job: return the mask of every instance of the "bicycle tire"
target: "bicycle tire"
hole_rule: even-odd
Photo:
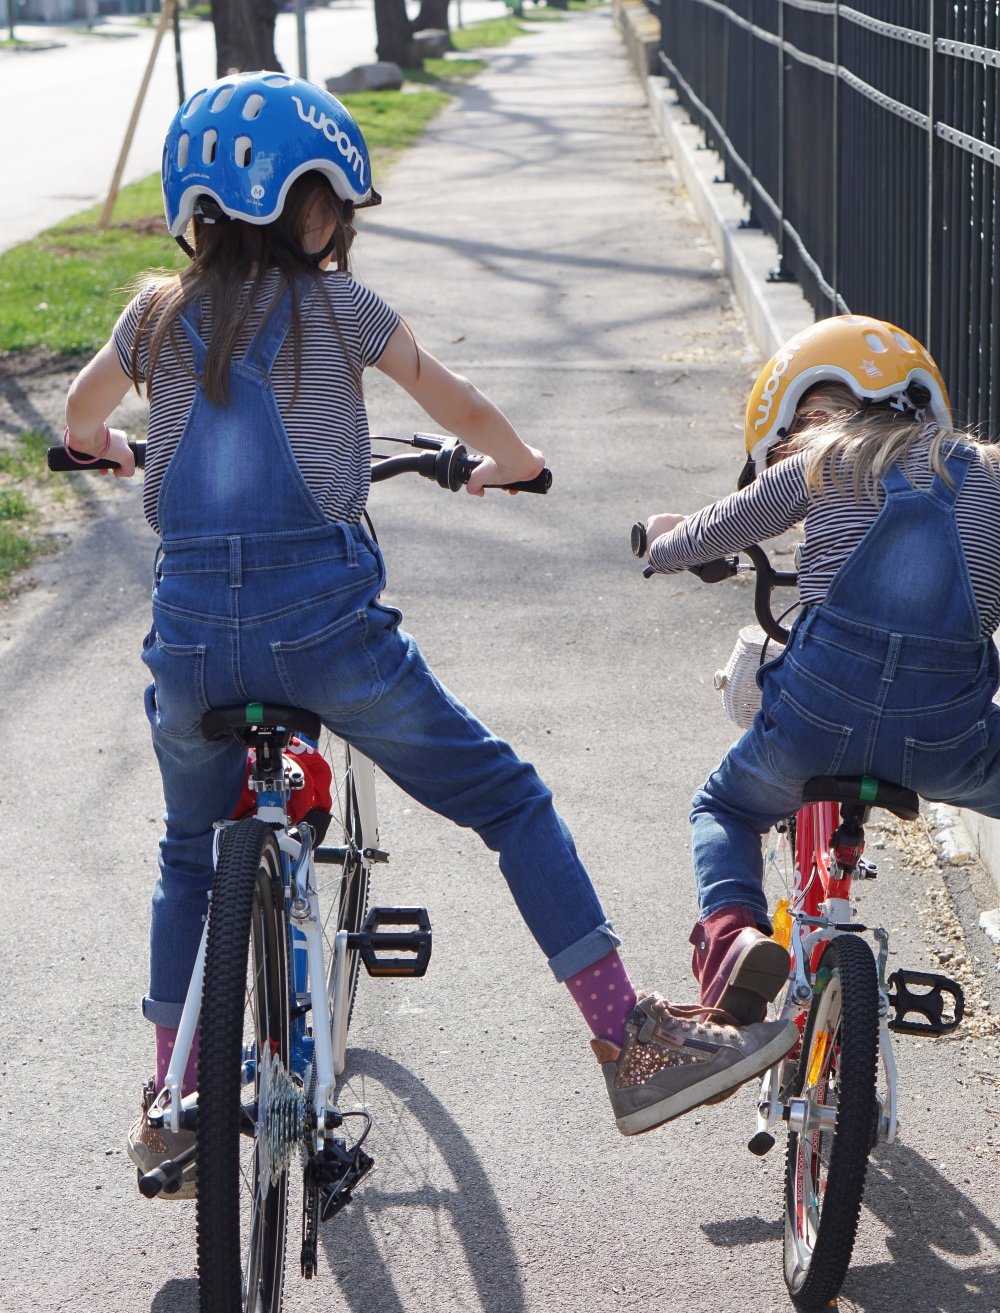
[[[810,1117],[819,1107],[836,1112],[833,1126],[789,1132],[785,1186],[784,1273],[791,1299],[802,1311],[823,1309],[836,1297],[847,1274],[859,1222],[875,1120],[879,1022],[878,970],[868,944],[852,935],[838,935],[827,944],[819,964],[793,1088],[794,1097],[808,1099]]]
[[[278,1313],[282,1303],[288,1204],[288,1166],[300,1139],[304,1105],[289,1073],[290,1027],[289,935],[278,845],[271,828],[254,818],[228,828],[221,847],[211,905],[206,949],[199,1066],[197,1236],[199,1294],[202,1313]]]

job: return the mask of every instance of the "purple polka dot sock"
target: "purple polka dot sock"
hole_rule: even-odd
[[[158,1025],[155,1028],[156,1036],[156,1073],[155,1080],[158,1091],[163,1089],[178,1030]],[[197,1089],[197,1077],[200,1040],[200,1032],[196,1030],[194,1035],[191,1050],[182,1080],[181,1092],[183,1097]]]
[[[637,997],[635,990],[616,949],[564,982],[595,1037],[607,1039],[620,1046],[624,1043],[625,1022],[635,1006]]]

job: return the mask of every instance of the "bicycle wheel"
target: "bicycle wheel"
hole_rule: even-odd
[[[289,938],[278,846],[271,828],[251,818],[227,830],[219,858],[211,906],[206,952],[199,1066],[197,1237],[200,1304],[203,1313],[278,1313],[282,1299],[288,1194],[288,1166],[304,1131],[304,1105],[300,1089],[289,1074]]]
[[[878,990],[876,964],[865,942],[847,933],[830,940],[821,958],[795,1079],[786,1166],[784,1267],[787,1286],[795,1304],[803,1310],[823,1309],[836,1296],[847,1273],[859,1221],[869,1154],[874,1143],[878,1046]]]

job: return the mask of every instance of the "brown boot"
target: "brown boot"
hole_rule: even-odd
[[[719,910],[696,924],[689,939],[693,946],[692,971],[700,985],[700,997],[703,1005],[722,1009],[731,1014],[740,1025],[754,1024],[765,1019],[768,1004],[777,996],[788,977],[791,963],[787,951],[759,928],[754,912],[745,907],[733,905]]]

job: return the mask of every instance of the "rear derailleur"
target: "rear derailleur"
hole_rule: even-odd
[[[328,1221],[352,1200],[354,1189],[374,1166],[374,1159],[361,1147],[371,1125],[370,1115],[363,1111],[343,1113],[335,1111],[327,1114],[328,1126],[335,1130],[341,1126],[345,1117],[357,1116],[365,1118],[366,1126],[358,1140],[350,1146],[344,1136],[327,1134],[322,1152],[310,1154],[304,1170],[304,1180],[301,1268],[303,1278],[310,1279],[316,1274],[319,1223]]]

